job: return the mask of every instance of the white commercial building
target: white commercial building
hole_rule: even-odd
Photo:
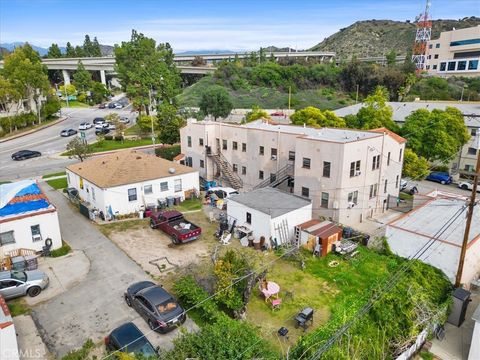
[[[378,212],[386,209],[389,195],[397,198],[399,191],[399,184],[402,168],[405,139],[383,128],[369,131],[329,128],[314,128],[286,125],[279,125],[258,121],[243,125],[224,124],[210,121],[190,121],[181,131],[181,147],[185,163],[197,169],[202,177],[208,180],[225,178],[234,187],[246,190],[270,185],[285,189],[295,194],[312,200],[314,214],[328,217],[338,222],[353,225]]]
[[[292,239],[295,226],[305,222],[312,218],[312,205],[310,200],[275,189],[270,187],[266,187],[243,193],[229,198],[227,208],[227,212],[230,222],[236,219],[236,225],[244,226],[252,231],[252,235],[257,239],[263,236],[267,241],[271,238],[276,239],[277,244],[281,244]]]
[[[125,150],[110,154],[91,158],[73,165],[69,165],[66,169],[68,185],[78,190],[80,198],[83,202],[89,203],[89,207],[111,215],[136,213],[143,209],[149,204],[157,205],[158,201],[170,197],[180,197],[182,201],[190,195],[199,191],[199,176],[197,171],[189,167],[172,162],[147,153]]]
[[[480,76],[480,24],[478,26],[441,32],[438,39],[430,40],[427,44],[426,56],[427,54],[426,69],[430,75],[445,76],[464,76],[473,77]]]
[[[52,239],[52,250],[62,246],[62,242],[57,212],[56,208],[51,204],[34,180],[24,180],[17,182],[4,184],[0,185],[0,258],[9,252],[19,249],[29,249],[37,251],[41,251],[47,238]]]
[[[466,221],[466,208],[467,198],[453,194],[434,192],[432,198],[423,205],[401,216],[389,224],[386,229],[386,235],[391,250],[398,255],[407,258],[412,256],[420,251],[418,259],[440,269],[454,282],[457,272]],[[474,212],[466,251],[464,267],[461,282],[467,284],[478,278],[480,271],[480,211],[476,205]]]

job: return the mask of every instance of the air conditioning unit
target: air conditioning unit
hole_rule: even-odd
[[[334,201],[333,204],[333,209],[339,209],[339,205],[338,201]]]
[[[348,205],[349,210],[350,209],[354,207],[356,204],[353,202],[349,202]]]
[[[361,175],[361,171],[360,170],[356,170],[358,171],[355,171],[355,176],[357,176]]]
[[[276,155],[272,155],[271,158],[271,160],[277,160],[277,156]]]
[[[34,235],[33,234],[32,239],[35,243],[37,241],[41,241],[42,239],[41,235],[37,234],[39,235]]]

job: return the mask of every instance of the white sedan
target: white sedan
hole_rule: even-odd
[[[472,190],[473,188],[473,183],[468,181],[463,181],[458,184],[458,187],[465,190]],[[480,192],[480,186],[477,186],[477,192]]]
[[[81,122],[78,128],[80,130],[87,130],[92,128],[94,126],[90,123],[86,122],[82,122],[82,124]]]

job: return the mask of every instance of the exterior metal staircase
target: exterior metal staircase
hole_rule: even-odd
[[[243,187],[243,181],[233,169],[232,165],[228,161],[220,151],[216,151],[218,152],[215,154],[207,152],[207,154],[214,162],[220,171],[221,177],[225,179],[234,189],[238,189]]]
[[[255,186],[254,189],[257,189],[269,186],[272,187],[276,187],[289,178],[293,178],[294,172],[294,165],[292,164],[288,164],[278,170],[273,177],[268,178],[264,180]]]

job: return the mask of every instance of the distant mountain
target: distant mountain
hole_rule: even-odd
[[[354,55],[358,57],[375,56],[380,56],[386,54],[392,50],[396,51],[398,55],[404,55],[412,48],[414,39],[416,25],[408,21],[404,22],[388,20],[368,20],[366,21],[358,21],[326,38],[320,43],[312,47],[310,50],[315,51],[331,51],[336,52],[338,58],[343,59],[351,58]],[[480,18],[476,17],[468,17],[458,20],[434,20],[432,23],[432,39],[437,39],[441,31],[449,31],[454,28],[458,29],[480,25]]]
[[[108,45],[104,45],[100,44],[100,48],[102,56],[112,56],[114,53],[114,46]]]
[[[302,50],[297,50],[292,48],[286,47],[281,48],[274,46],[269,46],[263,49],[268,52],[291,52],[304,51]]]
[[[14,42],[12,43],[0,43],[0,47],[2,47],[6,49],[10,52],[11,52],[17,47],[22,46],[26,43],[24,42]],[[35,51],[36,51],[42,56],[46,55],[48,51],[48,49],[30,44]]]

